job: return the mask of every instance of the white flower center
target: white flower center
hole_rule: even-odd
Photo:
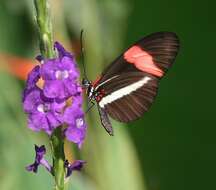
[[[63,80],[61,79],[65,79],[69,77],[69,72],[66,70],[62,71],[58,70],[55,72],[55,75],[56,79]]]
[[[77,128],[81,128],[83,126],[84,122],[85,121],[81,118],[77,118],[79,119],[76,119],[76,124]]]
[[[50,110],[50,106],[46,104],[39,104],[37,108],[38,111],[42,113],[45,113],[49,111]]]

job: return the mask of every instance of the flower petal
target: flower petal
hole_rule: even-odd
[[[82,95],[80,92],[78,93],[73,97],[72,102],[73,106],[76,106],[81,108],[82,107],[82,103],[83,99],[82,100]]]
[[[28,127],[35,131],[38,131],[43,130],[49,134],[51,133],[51,130],[47,119],[45,115],[46,114],[40,113],[34,113],[29,115],[29,120]]]
[[[48,171],[51,173],[52,169],[52,167],[47,160],[43,158],[40,163],[40,164],[44,166],[47,170]]]
[[[62,115],[56,115],[58,114],[54,115],[53,113],[48,113],[46,116],[48,120],[51,131],[55,128],[61,125],[63,122],[62,123],[63,120],[61,116]]]
[[[73,99],[75,100],[71,100],[73,101],[71,106],[67,108],[66,109],[64,113],[63,119],[64,121],[65,122],[69,124],[75,124],[75,119],[84,117],[84,113],[83,112],[78,98]]]
[[[70,79],[74,80],[79,77],[79,72],[77,68],[75,60],[73,60],[70,58],[65,56],[65,58],[64,56],[60,62],[59,61],[58,67],[59,69],[63,71],[63,70],[67,70],[69,72],[70,78]]]
[[[44,95],[49,98],[54,98],[58,97],[59,98],[63,98],[59,96],[61,95],[59,94],[63,94],[64,96],[64,92],[61,91],[64,91],[62,84],[62,81],[54,80],[48,80],[50,81],[45,81],[44,87],[43,92],[44,90]]]
[[[32,69],[32,70],[28,75],[28,76],[25,89],[24,89],[22,97],[22,102],[23,102],[31,89],[36,87],[36,84],[40,77],[40,66],[38,65],[36,66]]]
[[[39,55],[35,57],[36,60],[40,62],[44,60],[43,56],[41,55]]]
[[[47,160],[45,160],[44,156],[46,153],[46,149],[44,145],[40,146],[40,147],[36,145],[35,146],[35,150],[36,156],[35,154],[35,159],[34,163],[26,167],[26,168],[27,171],[31,171],[35,173],[37,173],[37,172],[39,165],[43,165],[50,173],[52,168],[50,165]]]
[[[54,48],[58,51],[58,55],[60,59],[65,56],[70,57],[72,59],[74,59],[73,55],[65,50],[63,46],[58,42],[55,42],[54,44]]]
[[[66,177],[72,176],[71,175],[73,171],[80,171],[83,167],[85,163],[86,165],[86,161],[80,160],[75,160],[71,165],[68,161],[67,159],[65,162],[65,167],[67,168],[67,172]]]
[[[36,65],[28,75],[27,82],[27,88],[29,89],[35,87],[36,84],[40,77],[40,67],[38,64],[37,67]]]
[[[77,144],[80,149],[85,138],[86,131],[86,127],[80,128],[78,128],[72,125],[71,125],[66,129],[65,133],[66,137],[68,140]]]
[[[56,79],[55,74],[55,73],[58,69],[57,64],[59,63],[55,60],[57,59],[48,59],[50,60],[45,60],[44,64],[42,64],[41,69],[41,75],[44,80],[54,80]]]
[[[77,85],[74,83],[71,82],[73,81],[67,80],[64,81],[65,94],[68,94],[70,96],[74,96],[77,92]]]
[[[25,97],[23,101],[23,107],[25,112],[30,113],[35,112],[37,108],[37,105],[41,103],[40,95],[42,91],[38,88],[36,87],[32,89],[27,92],[26,93]]]

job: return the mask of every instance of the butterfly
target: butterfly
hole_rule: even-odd
[[[171,32],[158,32],[149,35],[141,39],[128,48],[128,49],[112,62],[102,73],[96,81],[92,82],[85,78],[82,81],[82,85],[85,90],[88,97],[88,102],[92,103],[92,107],[96,101],[102,125],[109,134],[113,135],[113,129],[110,121],[109,116],[115,120],[126,123],[133,121],[141,117],[146,112],[149,110],[156,96],[160,80],[162,78],[173,63],[179,50],[179,40],[176,34]]]

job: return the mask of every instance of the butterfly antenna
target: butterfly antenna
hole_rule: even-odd
[[[83,41],[83,34],[84,30],[82,29],[80,34],[80,38],[81,50],[80,48],[81,52],[81,61],[83,66],[84,78],[88,80],[87,73],[86,75],[85,62],[84,52]]]

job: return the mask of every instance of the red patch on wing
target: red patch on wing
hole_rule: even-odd
[[[104,97],[105,93],[105,92],[103,88],[100,92],[99,90],[99,93],[96,97],[96,101],[98,102]]]
[[[143,50],[138,46],[132,46],[131,48],[127,50],[124,54],[124,59],[130,63],[135,65],[137,69],[141,70],[153,75],[160,77],[162,77],[164,73],[161,69],[157,67],[153,60],[153,57],[145,51]]]
[[[101,76],[98,76],[95,81],[92,82],[93,87],[95,87],[99,84],[98,83],[101,78]]]

